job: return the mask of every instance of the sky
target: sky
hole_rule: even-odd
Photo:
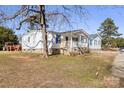
[[[71,19],[73,22],[72,24],[73,28],[71,28],[71,30],[74,29],[74,30],[79,29],[83,29],[90,34],[98,32],[97,31],[97,30],[103,21],[107,18],[108,18],[108,17],[113,19],[116,25],[117,26],[119,27],[118,32],[123,34],[123,38],[124,36],[124,11],[123,13],[124,9],[124,6],[100,6],[91,5],[87,6],[84,6],[84,7],[87,12],[86,17],[84,15],[84,18],[78,18],[78,16],[72,15],[71,14]],[[10,14],[11,15],[16,12],[19,8],[21,6],[15,6],[11,5],[13,6],[0,6],[0,9],[4,11],[6,14]],[[28,29],[24,26],[19,30],[15,30],[15,26],[18,24],[15,22],[10,22],[12,21],[8,22],[7,21],[7,26],[11,27],[10,28],[14,29],[14,30],[18,36],[18,34],[23,34]],[[46,11],[54,10],[56,8],[59,10],[62,11],[61,8],[57,8],[58,7],[60,6],[46,6]],[[61,30],[62,31],[70,30],[70,28],[68,26],[64,26]]]

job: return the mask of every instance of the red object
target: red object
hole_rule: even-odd
[[[7,45],[6,48],[7,51],[21,51],[21,45]]]

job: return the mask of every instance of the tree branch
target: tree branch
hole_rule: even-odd
[[[14,19],[22,14],[23,14],[23,11],[24,13],[27,9],[27,7],[26,6],[22,6],[20,10],[18,10],[15,14],[11,16],[6,16],[3,12],[0,16],[3,18],[0,19],[0,23],[4,22],[8,20]]]

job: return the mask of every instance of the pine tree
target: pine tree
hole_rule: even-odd
[[[105,47],[106,45],[107,48],[111,48],[113,41],[112,43],[112,39],[116,37],[122,35],[118,33],[118,28],[115,24],[113,20],[110,18],[106,18],[105,20],[101,25],[98,30],[98,32],[99,30],[102,38],[102,46]]]

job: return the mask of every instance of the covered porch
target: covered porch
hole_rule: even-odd
[[[63,47],[66,51],[71,52],[78,52],[80,48],[87,48],[88,46],[88,38],[87,34],[81,31],[75,31],[71,32],[68,32],[62,33],[61,40],[61,45],[60,45],[62,49]]]

